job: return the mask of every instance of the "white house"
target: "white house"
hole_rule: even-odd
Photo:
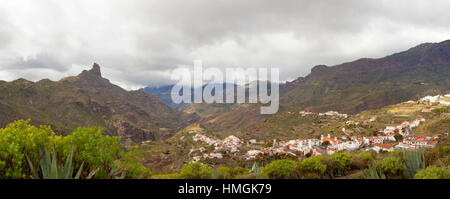
[[[375,143],[373,149],[374,150],[378,153],[379,151],[380,153],[380,150],[388,151],[392,151],[395,149],[390,145],[378,143]]]

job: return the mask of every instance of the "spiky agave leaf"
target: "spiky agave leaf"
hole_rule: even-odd
[[[405,170],[407,174],[409,177],[413,177],[417,172],[417,171],[421,169],[425,169],[426,165],[424,153],[424,150],[422,149],[418,149],[414,150],[404,150],[403,152],[403,156],[405,163],[406,168]]]
[[[72,178],[73,170],[74,170],[72,160],[74,148],[72,145],[72,147],[67,158],[63,168],[62,169],[60,174],[60,178],[64,179],[68,179]]]
[[[79,169],[78,170],[78,171],[74,179],[79,179],[81,175],[84,164],[84,163],[83,161]]]
[[[51,165],[51,161],[50,156],[48,150],[44,149],[40,149],[39,151],[40,155],[40,165],[43,179],[48,179],[50,177]]]
[[[91,179],[100,169],[101,168],[96,168],[98,169],[95,169],[89,173],[89,174],[86,179]]]
[[[58,179],[58,175],[59,171],[58,173],[57,158],[55,148],[53,148],[53,153],[51,163],[51,167],[50,174],[49,178],[52,179]]]
[[[25,156],[27,160],[29,166],[32,173],[31,178],[36,179],[40,178],[39,177],[35,168],[32,162],[26,153]]]
[[[386,177],[383,172],[378,172],[378,170],[376,166],[372,163],[370,163],[367,169],[362,172],[364,179],[386,179]]]

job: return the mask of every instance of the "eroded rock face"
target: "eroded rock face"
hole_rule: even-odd
[[[127,146],[138,143],[148,140],[155,140],[156,138],[155,133],[150,131],[139,128],[137,128],[127,122],[126,122],[119,120],[114,120],[113,125],[116,129],[117,134],[121,137],[122,142]]]
[[[96,63],[94,63],[92,69],[90,71],[96,75],[101,77],[101,73],[100,66]]]

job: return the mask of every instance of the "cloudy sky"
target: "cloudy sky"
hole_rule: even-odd
[[[147,85],[161,85],[169,82],[171,71],[177,67],[192,65],[194,59],[202,59],[204,67],[280,67],[280,80],[290,80],[307,75],[312,67],[319,64],[333,65],[364,57],[377,58],[410,48],[424,42],[439,42],[450,38],[450,1],[392,0],[316,1],[286,0],[281,1],[247,0],[65,0],[0,0],[0,79],[9,81],[22,77],[34,81],[44,78],[55,80],[71,75],[77,75],[81,70],[90,68],[93,62],[99,63],[102,67],[103,76],[127,89],[134,89]]]

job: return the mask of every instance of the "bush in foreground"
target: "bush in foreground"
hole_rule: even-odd
[[[213,171],[213,170],[209,165],[198,162],[191,162],[187,164],[185,164],[183,165],[179,173],[179,178],[184,179],[208,179],[212,177]]]
[[[263,175],[265,175],[269,177],[269,178],[278,179],[296,178],[298,175],[295,169],[296,163],[295,161],[289,160],[278,160],[272,162],[265,166],[264,170],[263,171]]]
[[[450,179],[450,169],[447,167],[442,167],[430,166],[423,170],[420,170],[415,174],[414,179]]]

